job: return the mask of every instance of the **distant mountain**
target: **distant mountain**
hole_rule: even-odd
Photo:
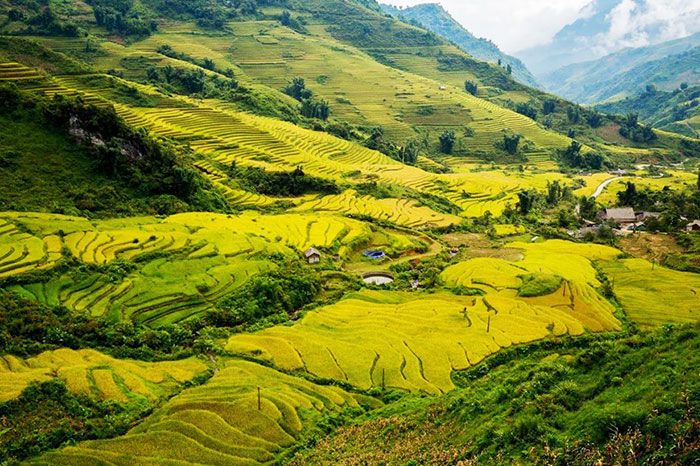
[[[490,40],[476,37],[459,23],[439,4],[432,3],[428,4],[422,4],[402,9],[389,5],[381,5],[384,12],[400,17],[407,21],[433,32],[449,40],[475,58],[492,63],[496,63],[500,60],[504,66],[511,64],[513,71],[513,77],[521,83],[534,87],[541,87],[533,75],[520,60],[504,53]]]
[[[700,137],[700,86],[693,86],[668,92],[658,90],[651,86],[643,92],[633,97],[596,106],[596,109],[602,112],[618,114],[637,113],[642,121],[660,129],[696,138]]]
[[[689,37],[647,47],[625,49],[597,60],[570,65],[543,76],[541,80],[546,89],[556,94],[581,103],[593,103],[600,102],[613,98],[620,98],[635,95],[649,84],[653,84],[663,90],[673,90],[683,82],[693,84],[700,83],[700,32]]]
[[[700,27],[700,10],[695,2],[674,1],[661,6],[659,2],[648,0],[594,0],[582,9],[577,20],[562,29],[549,44],[535,47],[516,53],[538,79],[558,69],[571,64],[595,60],[625,48],[635,48],[648,46],[687,36],[697,32]]]

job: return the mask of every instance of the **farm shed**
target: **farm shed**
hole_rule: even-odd
[[[315,264],[320,262],[321,258],[321,253],[316,249],[312,247],[306,250],[304,254],[306,259],[309,264]]]
[[[634,210],[631,208],[609,208],[603,210],[598,213],[599,218],[604,221],[611,221],[622,224],[628,224],[636,222],[636,216]]]
[[[686,226],[686,230],[689,232],[700,232],[700,220],[695,220],[695,221],[691,223]]]

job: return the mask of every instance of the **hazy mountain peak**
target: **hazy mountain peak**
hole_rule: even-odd
[[[643,47],[688,36],[700,29],[700,0],[594,0],[582,9],[577,20],[566,26],[555,35],[551,43],[522,51],[517,54],[538,77],[559,68],[570,64],[596,59],[628,47]]]

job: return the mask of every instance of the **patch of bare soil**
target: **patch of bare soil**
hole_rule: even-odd
[[[674,254],[683,254],[684,248],[678,244],[673,236],[665,234],[639,233],[624,238],[620,240],[620,245],[623,250],[636,258],[640,258],[660,263],[664,263],[668,256]]]

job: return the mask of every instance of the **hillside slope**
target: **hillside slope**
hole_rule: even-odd
[[[625,49],[595,61],[574,64],[557,70],[542,77],[543,84],[552,92],[577,102],[588,103],[602,102],[609,99],[631,96],[639,92],[648,84],[652,84],[663,90],[669,91],[674,89],[684,82],[691,84],[700,83],[700,32],[689,37],[647,47]]]
[[[658,128],[696,138],[700,137],[700,86],[694,86],[681,89],[677,89],[672,92],[661,91],[651,87],[644,92],[628,98],[595,106],[600,111],[606,113],[625,114],[635,112],[639,114],[641,120]]]
[[[520,60],[501,51],[496,44],[485,38],[477,38],[457,21],[439,4],[430,3],[404,8],[398,8],[391,5],[381,4],[383,11],[418,25],[447,39],[469,54],[478,59],[493,63],[502,63],[502,66],[511,65],[513,72],[513,77],[520,82],[532,87],[540,86],[535,78]]]

